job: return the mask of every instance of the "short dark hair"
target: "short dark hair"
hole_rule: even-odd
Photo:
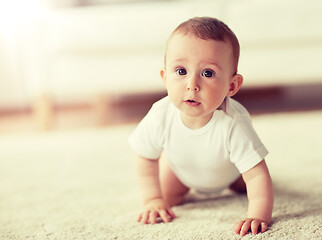
[[[226,42],[226,41],[230,42],[231,46],[232,46],[233,62],[234,76],[237,72],[238,64],[240,52],[240,47],[239,42],[236,36],[232,31],[226,24],[219,20],[215,18],[209,17],[196,17],[188,20],[180,24],[172,33],[169,39],[176,33],[180,32],[185,35],[192,34],[195,36],[205,40],[213,40]]]

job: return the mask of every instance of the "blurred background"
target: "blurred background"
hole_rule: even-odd
[[[0,133],[25,131],[70,129],[112,125],[139,121],[148,110],[153,102],[166,95],[159,73],[163,63],[163,56],[167,39],[171,32],[179,23],[195,16],[209,16],[216,17],[227,23],[240,40],[241,52],[239,71],[244,77],[244,85],[236,98],[246,106],[252,114],[257,114],[322,109],[322,0],[316,0],[177,0],[0,0]]]

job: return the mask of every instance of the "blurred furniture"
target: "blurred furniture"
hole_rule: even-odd
[[[322,2],[318,0],[300,1],[289,0],[283,1],[274,0],[258,1],[245,0],[241,1],[234,0],[226,1],[205,1],[196,1],[169,1],[149,2],[65,9],[55,10],[48,21],[48,45],[50,61],[48,66],[50,71],[50,89],[56,95],[80,95],[94,92],[159,91],[163,86],[158,72],[163,63],[163,56],[167,39],[172,30],[181,22],[193,16],[212,16],[223,20],[230,26],[239,38],[241,45],[241,55],[239,71],[245,78],[245,86],[259,85],[263,86],[280,85],[308,82],[322,81],[322,70],[320,60],[322,53],[322,16],[320,12],[322,8]]]
[[[322,17],[320,13],[322,9],[322,1],[318,0],[299,1],[287,0],[282,1],[274,0],[253,1],[249,0],[181,1],[159,1],[101,5],[89,7],[69,8],[52,10],[39,27],[40,32],[36,36],[41,39],[41,50],[39,58],[30,66],[35,73],[40,67],[44,73],[33,75],[30,79],[39,83],[46,82],[44,86],[46,98],[41,97],[43,93],[37,93],[35,98],[44,103],[35,103],[35,112],[43,111],[39,107],[50,114],[50,98],[57,104],[71,104],[83,102],[91,102],[95,107],[98,117],[98,122],[105,122],[104,116],[109,114],[106,105],[110,96],[118,96],[136,93],[159,93],[164,91],[159,73],[160,68],[163,64],[163,56],[167,39],[172,30],[181,22],[195,16],[209,16],[216,17],[227,23],[239,38],[241,46],[241,54],[239,72],[245,76],[244,87],[260,87],[285,86],[297,84],[322,83],[322,70],[320,58],[322,54]],[[37,114],[43,118],[38,121],[51,122],[45,114]]]

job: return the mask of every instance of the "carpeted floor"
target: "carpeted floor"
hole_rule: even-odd
[[[187,239],[241,239],[231,231],[234,222],[246,216],[247,206],[246,196],[227,194],[214,198],[202,199],[190,194],[186,204],[173,209],[179,217],[170,224],[141,225],[135,221],[141,206],[139,194],[136,183],[132,158],[133,154],[126,143],[127,137],[134,128],[134,124],[109,128],[76,130],[45,133],[0,134],[0,240],[13,239],[44,240],[49,239],[66,240],[127,239],[131,240],[142,239],[168,239],[172,240]],[[275,204],[272,224],[266,233],[255,236],[248,235],[242,239],[322,239],[322,208],[321,204],[322,194],[322,152],[321,148],[322,138],[322,111],[312,112],[255,116],[253,120],[254,125],[270,152],[267,162],[275,185]]]

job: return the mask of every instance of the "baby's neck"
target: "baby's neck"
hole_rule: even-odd
[[[213,115],[213,113],[203,116],[194,117],[190,116],[187,115],[182,112],[180,114],[182,122],[183,122],[185,126],[191,129],[199,129],[206,125],[209,122]]]

